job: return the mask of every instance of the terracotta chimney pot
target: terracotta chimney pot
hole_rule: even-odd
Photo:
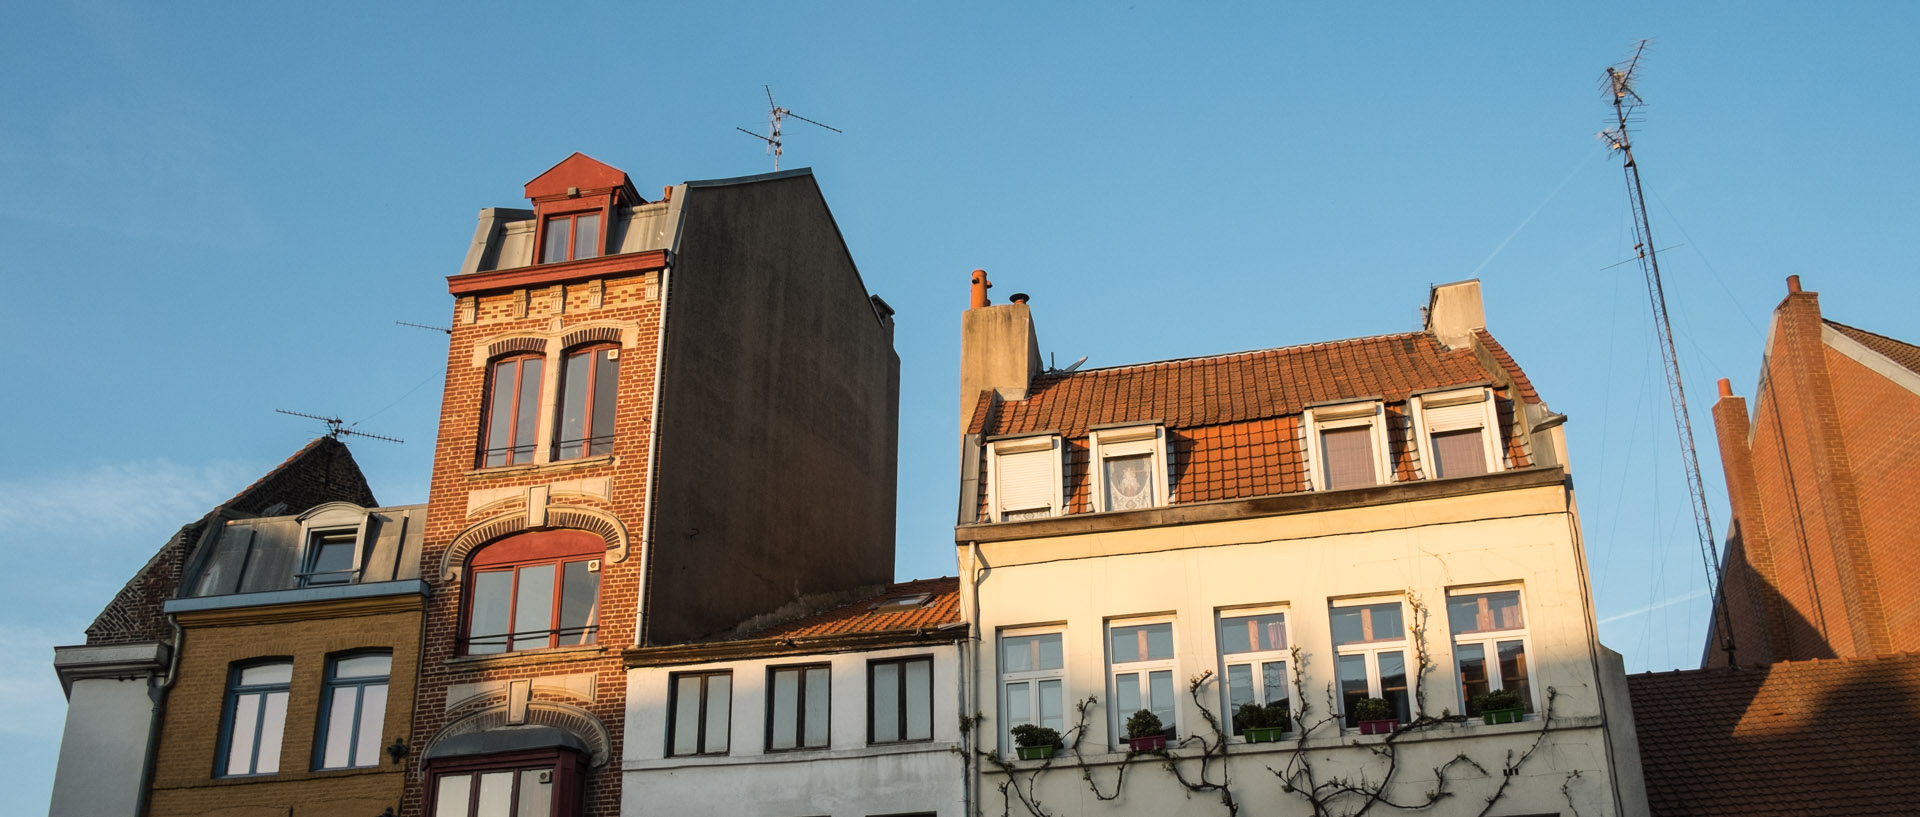
[[[976,309],[988,306],[989,302],[987,291],[992,285],[983,269],[975,269],[972,273],[971,302],[970,309]]]

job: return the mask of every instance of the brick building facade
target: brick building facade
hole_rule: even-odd
[[[659,201],[647,202],[618,170],[576,153],[525,186],[532,210],[485,209],[464,267],[448,281],[456,305],[422,556],[422,574],[435,588],[427,607],[409,781],[401,814],[456,814],[494,797],[522,802],[521,814],[619,814],[627,685],[621,648],[702,639],[810,598],[884,583],[891,578],[898,362],[891,349],[891,310],[867,293],[808,171],[670,186]]]
[[[1920,460],[1920,347],[1823,318],[1816,293],[1802,290],[1796,275],[1788,279],[1789,292],[1774,313],[1753,410],[1722,381],[1714,415],[1733,519],[1727,534],[1725,572],[1703,661],[1706,666],[1765,664],[1792,660],[1863,657],[1920,649],[1920,561],[1912,550],[1920,540],[1920,480],[1911,464]],[[1722,645],[1730,624],[1733,646],[1731,659]]]

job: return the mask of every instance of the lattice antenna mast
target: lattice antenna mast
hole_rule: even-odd
[[[274,409],[278,413],[321,421],[328,425],[328,436],[337,440],[343,436],[358,436],[373,439],[403,444],[403,440],[397,438],[379,435],[364,431],[357,430],[340,418],[317,415],[280,409]]]
[[[1731,666],[1734,656],[1733,636],[1723,601],[1718,594],[1722,573],[1682,380],[1638,166],[1630,140],[1629,125],[1644,102],[1635,89],[1636,72],[1649,42],[1641,39],[1629,60],[1606,69],[1606,85],[1615,113],[1615,127],[1601,132],[1600,138],[1623,157],[1623,171],[1633,215],[1636,257],[1645,277],[1671,403],[1711,604],[1721,614],[1722,647]]]
[[[774,156],[774,170],[778,171],[780,167],[780,159],[783,154],[782,133],[782,124],[784,119],[789,117],[818,126],[837,133],[845,133],[839,129],[799,115],[775,103],[769,86],[764,86],[769,106],[770,127],[771,135],[764,135],[736,126],[736,130],[766,142],[768,152]]]

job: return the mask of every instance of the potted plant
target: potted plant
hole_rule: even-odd
[[[1061,735],[1054,729],[1034,724],[1022,724],[1012,727],[1011,733],[1016,743],[1018,758],[1022,760],[1046,759],[1053,756],[1061,741]]]
[[[1249,702],[1240,706],[1234,716],[1235,725],[1249,743],[1277,742],[1290,726],[1290,715],[1284,703],[1276,702],[1263,705]]]
[[[1164,751],[1167,741],[1166,730],[1160,718],[1149,709],[1140,709],[1127,719],[1126,725],[1127,743],[1131,752]]]
[[[1469,701],[1470,708],[1480,714],[1486,724],[1513,723],[1522,720],[1524,701],[1520,692],[1516,690],[1496,689],[1472,697]]]
[[[1361,734],[1366,735],[1390,734],[1399,723],[1392,705],[1383,698],[1363,698],[1354,705],[1351,714],[1357,723]]]

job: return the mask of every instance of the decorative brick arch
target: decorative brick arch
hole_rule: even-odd
[[[524,725],[552,727],[581,739],[590,749],[589,764],[599,768],[610,760],[610,734],[604,723],[590,711],[570,704],[548,701],[534,700],[528,702]],[[420,750],[420,757],[430,753],[434,746],[449,738],[509,727],[509,707],[504,701],[476,711],[449,723],[436,732]]]
[[[475,549],[508,536],[530,530],[575,529],[595,534],[604,540],[611,562],[625,562],[629,551],[629,538],[627,530],[618,518],[607,512],[596,508],[568,505],[551,505],[546,508],[546,524],[537,527],[529,525],[526,510],[517,510],[495,516],[470,526],[459,534],[444,553],[439,573],[441,583],[459,584],[467,558]]]
[[[561,343],[562,350],[583,344],[600,342],[613,343],[621,343],[624,334],[619,327],[609,326],[597,326],[584,328],[567,333]]]
[[[539,337],[510,337],[493,342],[487,346],[485,358],[489,360],[509,354],[527,352],[544,355],[547,344],[547,339]]]

